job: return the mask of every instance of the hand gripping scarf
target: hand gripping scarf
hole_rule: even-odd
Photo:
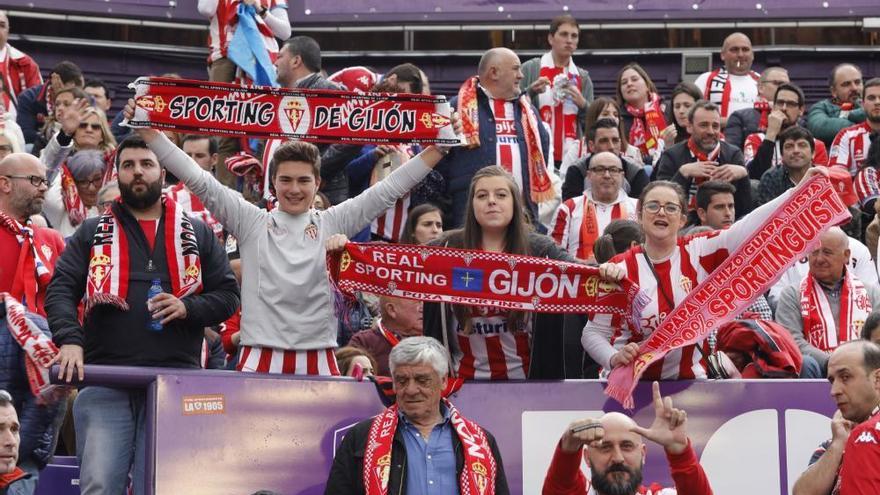
[[[720,140],[711,152],[707,153],[703,151],[694,143],[693,138],[688,138],[687,145],[689,150],[696,160],[701,161],[716,161],[720,155],[721,147]],[[703,178],[696,178],[691,181],[691,185],[688,192],[689,197],[688,208],[690,210],[696,209],[696,192],[699,185],[707,180]]]
[[[497,464],[484,431],[478,424],[461,416],[457,409],[448,400],[442,399],[450,414],[451,425],[463,445],[464,464],[459,480],[460,495],[491,495],[495,493],[495,481],[497,473]],[[398,405],[389,406],[385,411],[374,418],[370,428],[364,455],[363,477],[366,495],[387,495],[390,475],[392,442],[399,422]]]
[[[660,134],[666,126],[665,118],[664,118],[659,96],[657,93],[651,93],[650,98],[643,108],[638,108],[626,103],[626,109],[633,117],[633,123],[630,130],[628,141],[631,144],[639,148],[644,157],[658,150],[660,143]]]
[[[129,241],[124,228],[112,208],[100,217],[93,239],[87,276],[85,311],[86,316],[97,304],[110,304],[124,311],[129,309],[126,299],[129,279]],[[170,198],[163,196],[164,239],[167,263],[174,297],[179,298],[202,291],[202,277],[198,246],[193,226],[184,211]]]
[[[823,351],[832,351],[844,342],[859,339],[861,329],[867,317],[872,311],[871,302],[864,284],[852,275],[851,270],[846,270],[842,284],[840,298],[839,321],[835,322],[827,297],[813,276],[808,274],[800,284],[801,300],[801,312],[803,323],[803,332],[806,339],[810,344]]]
[[[0,227],[5,228],[15,236],[21,248],[18,254],[18,260],[11,290],[13,297],[21,298],[27,306],[28,311],[37,312],[37,295],[42,287],[47,287],[51,279],[50,260],[44,253],[47,246],[38,245],[34,232],[29,222],[23,225],[5,213],[0,212]]]
[[[537,121],[531,110],[531,104],[527,96],[521,95],[517,101],[520,107],[522,118],[521,123],[526,144],[527,153],[530,190],[530,197],[533,203],[538,204],[552,199],[555,195],[546,167],[542,152]],[[458,92],[458,111],[467,148],[476,148],[480,147],[479,130],[479,113],[477,91],[478,77],[474,76],[464,82]]]
[[[44,398],[53,387],[50,383],[49,370],[58,351],[51,338],[47,336],[31,321],[27,318],[24,307],[13,297],[8,293],[0,293],[6,312],[7,327],[13,338],[25,353],[25,366],[30,388],[33,394],[38,397]]]
[[[645,370],[671,350],[702,341],[712,330],[732,320],[743,311],[781,276],[785,269],[818,244],[820,235],[832,226],[850,218],[848,210],[841,201],[830,181],[825,176],[817,175],[799,184],[785,201],[734,251],[666,317],[648,339],[641,343],[636,357],[629,365],[614,368],[609,377],[605,393],[630,409],[634,406],[632,391]]]

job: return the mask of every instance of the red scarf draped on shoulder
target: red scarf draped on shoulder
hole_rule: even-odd
[[[726,117],[729,115],[728,111],[732,86],[729,72],[723,67],[712,72],[707,79],[704,91],[704,96],[707,100],[719,105],[722,117]],[[750,70],[749,75],[757,82],[761,77],[755,72]]]
[[[714,149],[708,153],[704,152],[693,140],[693,138],[688,138],[687,145],[689,150],[696,160],[701,161],[716,161],[720,155],[721,145],[720,140],[716,145]],[[689,210],[696,209],[696,190],[699,185],[707,180],[703,178],[697,178],[693,180],[692,179],[689,193],[689,202],[688,206]]]
[[[457,409],[446,399],[442,399],[449,412],[451,425],[463,445],[464,464],[459,481],[460,495],[491,495],[495,493],[495,481],[497,473],[497,464],[484,431],[478,424],[461,416]],[[387,495],[391,466],[391,453],[393,440],[399,421],[398,405],[389,406],[385,411],[374,418],[370,429],[364,454],[363,478],[366,495]]]
[[[546,169],[546,165],[542,152],[537,120],[531,110],[531,104],[527,96],[521,95],[517,101],[520,106],[522,117],[521,121],[527,152],[527,167],[529,172],[530,196],[532,202],[537,204],[553,199],[555,195],[550,179]],[[478,77],[474,76],[464,82],[458,92],[458,109],[467,148],[476,148],[480,147],[479,130],[479,113],[477,91]]]
[[[758,127],[758,132],[766,132],[768,124],[768,117],[771,110],[771,104],[765,100],[761,99],[753,104],[754,109],[760,112],[759,122]]]
[[[21,248],[17,256],[18,261],[11,290],[12,296],[23,301],[29,311],[37,313],[43,313],[38,307],[38,293],[49,284],[52,275],[50,259],[45,251],[52,252],[50,248],[39,243],[29,220],[24,226],[5,213],[0,212],[0,228],[4,228],[15,235]]]
[[[813,276],[808,274],[801,283],[801,311],[804,337],[810,344],[823,351],[832,351],[842,343],[860,338],[861,329],[867,317],[872,311],[871,302],[864,284],[847,270],[841,286],[839,320],[835,322],[826,295]]]
[[[93,239],[87,276],[85,312],[86,316],[97,304],[110,304],[122,310],[129,310],[126,300],[129,278],[129,240],[120,220],[111,208],[99,219]],[[193,226],[185,212],[170,198],[163,196],[163,212],[164,238],[167,263],[174,297],[180,298],[202,291],[202,277],[198,246]]]
[[[643,156],[647,156],[658,149],[660,145],[660,134],[666,126],[666,122],[664,117],[659,95],[651,92],[649,100],[643,108],[638,108],[626,103],[626,109],[633,117],[633,123],[629,133],[628,142],[633,145],[639,148]]]

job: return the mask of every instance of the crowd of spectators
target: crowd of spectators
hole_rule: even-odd
[[[475,102],[476,111],[453,119],[469,119],[462,146],[318,144],[279,139],[262,141],[119,127],[134,107],[112,116],[108,87],[68,60],[55,64],[44,81],[35,60],[8,44],[9,18],[0,12],[0,105],[0,290],[24,304],[30,320],[57,344],[61,379],[83,378],[86,364],[224,369],[245,372],[315,375],[390,375],[389,356],[401,340],[422,335],[436,338],[449,354],[448,375],[469,380],[596,378],[633,361],[640,345],[674,308],[789,197],[792,188],[814,174],[828,175],[853,218],[828,232],[737,320],[776,321],[789,376],[824,378],[835,367],[829,356],[846,341],[858,340],[879,307],[876,198],[880,197],[880,78],[868,78],[852,63],[841,63],[828,74],[829,98],[810,105],[783,66],[755,71],[751,41],[742,33],[729,34],[720,48],[721,66],[662,95],[643,66],[633,62],[620,69],[614,94],[596,95],[589,71],[574,62],[581,28],[571,15],[552,19],[546,54],[523,62],[514,51],[500,47],[487,50],[450,105]],[[534,256],[606,267],[635,281],[650,298],[637,330],[607,315],[557,315],[417,301],[369,294],[342,295],[328,282],[325,252],[340,249],[349,240],[431,245]],[[17,465],[29,474],[13,481],[32,487],[51,454],[64,413],[77,431],[59,446],[80,458],[82,493],[121,493],[132,478],[135,494],[143,484],[145,392],[87,385],[71,398],[46,405],[28,391],[22,347],[0,330],[0,387],[13,392],[23,439]],[[360,65],[326,76],[318,43],[307,36],[292,37],[284,0],[243,0],[235,13],[226,0],[199,0],[198,9],[210,22],[208,80],[295,88],[432,94],[428,74],[409,62],[381,74]],[[720,349],[715,331],[703,341],[674,350],[646,370],[645,379],[706,379],[707,357]],[[240,61],[233,50],[239,15],[253,18],[266,57]],[[755,349],[736,349],[732,372],[754,369]],[[608,429],[630,427],[614,416],[601,419]],[[537,182],[547,176],[552,194],[539,194]],[[690,453],[686,439],[667,443]],[[582,441],[560,452],[578,452]]]

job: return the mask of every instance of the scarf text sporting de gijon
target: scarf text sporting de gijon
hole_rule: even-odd
[[[444,97],[405,94],[371,93],[362,94],[329,90],[290,89],[154,77],[141,77],[129,85],[135,92],[135,115],[127,124],[132,127],[146,127],[204,134],[266,138],[293,138],[307,141],[374,144],[381,143],[461,144],[452,127],[450,106]]]

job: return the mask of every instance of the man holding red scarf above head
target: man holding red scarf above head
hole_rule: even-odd
[[[209,227],[196,218],[190,218],[173,200],[161,194],[165,173],[157,157],[140,137],[134,134],[121,143],[116,154],[120,196],[101,216],[85,220],[69,241],[47,292],[46,307],[55,343],[59,345],[59,377],[69,382],[76,373],[83,380],[83,363],[178,368],[199,368],[205,327],[219,324],[233,314],[239,304],[239,291],[224,250]],[[81,473],[80,486],[83,494],[124,493],[131,473],[135,495],[144,491],[145,419],[145,391],[87,385],[78,392],[73,411]],[[155,284],[160,284],[162,292],[152,296]],[[84,298],[84,313],[81,320],[78,308]]]
[[[375,417],[362,421],[348,431],[336,453],[325,490],[325,495],[447,494],[456,493],[463,495],[503,495],[509,493],[501,456],[493,436],[476,423],[464,417],[442,394],[447,384],[449,356],[442,344],[432,337],[410,337],[400,342],[391,352],[389,360],[396,403]]]
[[[64,248],[64,241],[57,231],[32,225],[30,217],[41,212],[48,184],[45,167],[32,154],[14,153],[0,161],[0,292],[7,292],[25,305],[29,311],[45,316],[44,303],[47,288],[57,260]]]
[[[726,125],[728,117],[734,112],[741,109],[752,107],[759,97],[758,92],[758,81],[761,75],[751,69],[754,61],[754,55],[750,39],[744,33],[736,32],[726,37],[721,48],[720,57],[725,66],[713,71],[701,74],[695,81],[695,85],[703,91],[704,98],[719,106],[722,119],[722,126]]]
[[[743,154],[739,149],[720,140],[721,116],[717,105],[701,100],[692,107],[688,115],[688,126],[691,136],[688,140],[677,144],[664,151],[657,163],[657,179],[673,181],[681,185],[688,196],[688,210],[696,210],[696,191],[699,184],[709,180],[718,180],[731,183],[736,187],[735,202],[737,218],[752,210],[751,186],[746,168],[743,165]]]
[[[540,57],[533,58],[522,65],[523,78],[518,85],[530,97],[533,104],[539,109],[541,120],[550,126],[554,154],[552,158],[557,170],[570,146],[575,145],[585,132],[582,127],[588,106],[593,99],[593,84],[587,71],[575,65],[573,55],[578,46],[579,28],[577,21],[568,14],[555,17],[551,22],[548,40],[551,50]]]

